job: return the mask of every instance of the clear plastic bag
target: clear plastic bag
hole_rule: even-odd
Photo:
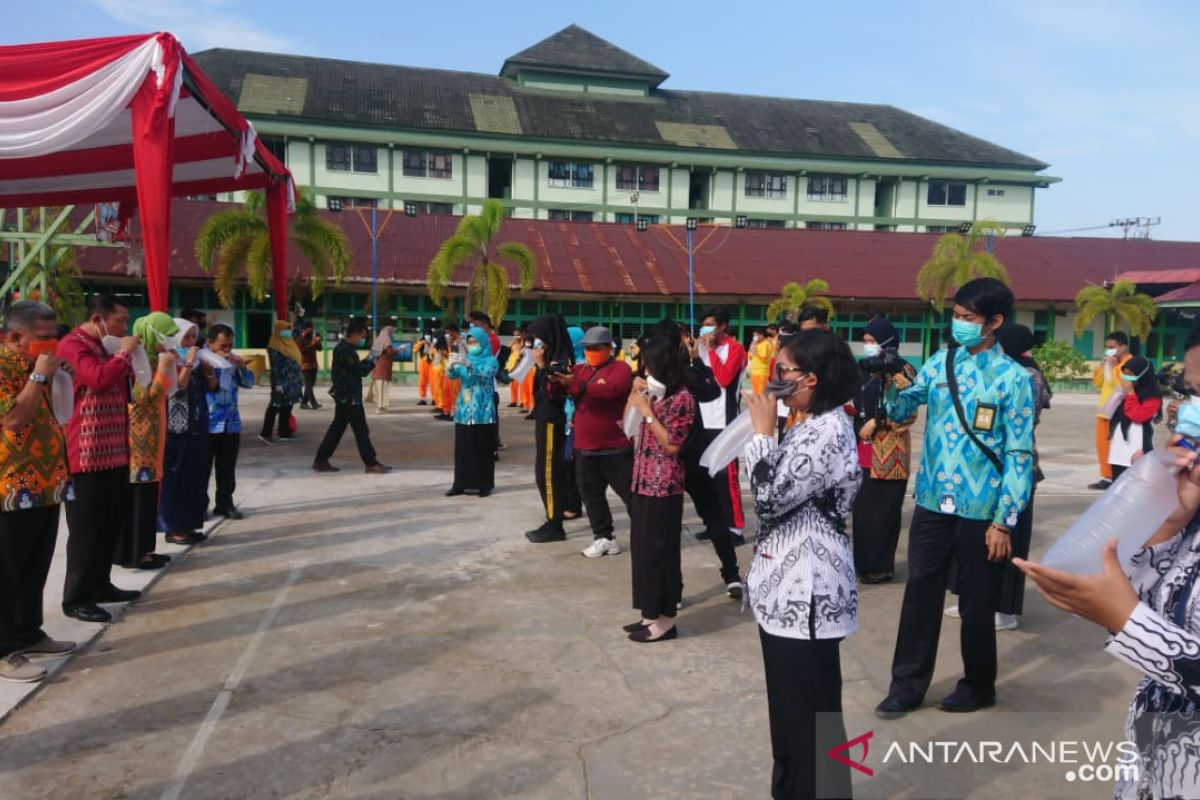
[[[58,369],[54,374],[51,383],[51,405],[54,416],[60,425],[68,424],[73,414],[74,396],[73,377],[63,369]]]
[[[139,345],[131,354],[131,362],[136,382],[144,388],[149,386],[153,377],[153,370],[150,364],[148,356],[143,346]],[[102,338],[102,345],[110,355],[115,354],[120,348],[120,337],[109,335]]]
[[[701,456],[699,464],[708,469],[710,476],[714,477],[730,463],[741,455],[756,433],[748,410],[744,411],[717,436]]]
[[[627,405],[622,424],[623,431],[626,437],[632,439],[636,437],[645,418],[643,414],[631,405]]]
[[[534,367],[532,352],[528,349],[524,349],[513,370],[509,372],[509,377],[514,381],[519,382],[524,381],[529,372]]]

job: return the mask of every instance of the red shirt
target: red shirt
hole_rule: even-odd
[[[630,446],[622,428],[624,409],[632,387],[632,371],[626,363],[613,360],[598,369],[586,364],[573,366],[575,381],[568,389],[568,395],[575,400],[576,408],[573,420],[575,451],[624,450]]]
[[[56,354],[74,368],[74,411],[67,430],[68,457],[70,473],[88,473],[128,467],[128,425],[129,381],[132,376],[131,356],[127,353],[107,354],[99,340],[78,327],[59,342]]]
[[[643,424],[636,440],[632,486],[632,491],[637,494],[650,497],[669,497],[684,494],[685,470],[681,455],[668,453],[659,442],[650,424]],[[680,447],[686,442],[697,409],[693,398],[686,388],[682,388],[663,400],[651,400],[653,416],[667,428],[669,444]]]

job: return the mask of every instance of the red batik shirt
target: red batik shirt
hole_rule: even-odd
[[[98,339],[78,327],[59,342],[57,355],[72,365],[75,391],[74,410],[67,432],[69,464],[71,474],[96,472],[126,467],[129,461],[128,448],[128,404],[130,400],[129,381],[132,375],[131,357],[126,352],[109,356]]]
[[[663,448],[649,424],[642,424],[636,443],[632,487],[632,492],[649,497],[669,497],[684,494],[684,466],[682,456],[678,453],[672,455]],[[680,448],[686,441],[697,410],[694,399],[686,388],[680,388],[676,393],[662,400],[651,400],[652,415],[667,428],[669,444]]]

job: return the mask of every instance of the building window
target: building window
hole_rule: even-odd
[[[346,196],[331,196],[327,198],[327,206],[329,201],[338,201],[343,209],[354,208],[374,208],[378,207],[379,199],[373,198]]]
[[[954,183],[943,181],[930,181],[928,185],[927,201],[928,205],[949,206],[966,206],[966,183]]]
[[[750,228],[783,228],[787,226],[784,220],[753,218],[747,219],[747,226]]]
[[[616,213],[614,216],[615,222],[621,224],[634,224],[635,220],[635,215],[631,213]],[[636,219],[644,220],[647,224],[656,225],[659,223],[659,215],[654,215],[638,214]]]
[[[404,150],[402,159],[404,176],[411,177],[451,179],[453,175],[452,165],[453,159],[450,154],[428,152],[424,151]]]
[[[589,163],[562,161],[550,161],[548,167],[548,185],[552,187],[573,188],[593,188],[594,172],[593,165]]]
[[[806,229],[823,230],[847,230],[847,223],[843,222],[819,221],[811,221],[806,223]]]
[[[750,197],[785,198],[787,193],[787,179],[786,175],[779,173],[748,172],[745,176],[744,192],[745,196]]]
[[[594,217],[594,212],[588,211],[574,211],[558,209],[551,209],[547,212],[549,220],[562,221],[593,222]]]
[[[651,166],[623,165],[617,167],[616,180],[616,186],[617,190],[655,192],[659,191],[659,168]]]
[[[959,226],[937,225],[929,225],[925,227],[925,232],[929,233],[940,234],[952,233],[957,232]]]
[[[987,191],[987,196],[992,197],[1003,197],[1007,194],[1005,189],[989,188]]]
[[[808,181],[808,189],[807,196],[808,200],[818,202],[847,202],[848,184],[848,179],[844,177],[824,176],[809,176]]]
[[[266,147],[280,162],[286,166],[287,162],[287,146],[284,137],[276,136],[260,136],[259,138]]]
[[[330,171],[377,173],[377,148],[370,146],[365,146],[342,143],[327,143],[325,147],[326,151],[326,168]]]

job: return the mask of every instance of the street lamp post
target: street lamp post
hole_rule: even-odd
[[[687,217],[685,225],[686,229],[688,252],[689,292],[690,335],[695,336],[695,314],[694,291],[694,235],[697,225],[697,217]]]
[[[373,334],[378,332],[378,310],[377,303],[378,299],[377,294],[378,283],[377,272],[378,268],[377,257],[378,232],[377,223],[377,208],[372,205],[371,212],[372,269],[372,330]]]

